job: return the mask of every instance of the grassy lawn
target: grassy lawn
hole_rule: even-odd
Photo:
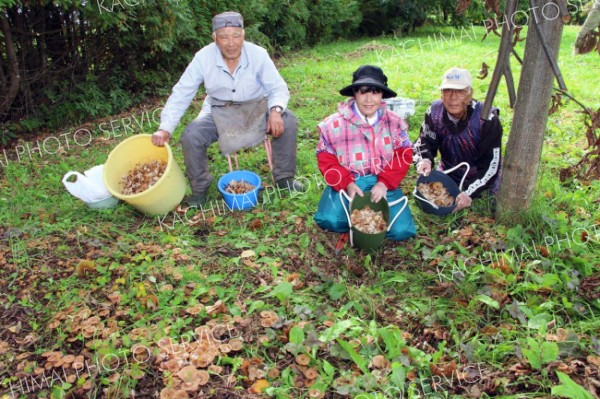
[[[352,72],[362,63],[382,66],[394,91],[417,101],[417,113],[409,118],[411,140],[416,138],[428,104],[439,96],[440,75],[451,66],[468,67],[476,77],[483,61],[490,65],[490,76],[474,82],[475,98],[484,99],[500,38],[492,35],[482,42],[484,28],[470,26],[460,29],[423,28],[412,36],[327,44],[277,60],[292,93],[291,108],[299,119],[298,173],[311,188],[306,194],[292,196],[267,188],[257,207],[245,213],[224,210],[214,183],[210,191],[213,209],[194,215],[145,216],[123,202],[113,210],[92,210],[65,191],[60,178],[70,170],[82,171],[104,162],[113,147],[130,135],[156,130],[162,99],[122,115],[12,143],[0,156],[0,397],[139,398],[162,397],[242,398],[259,397],[295,398],[548,397],[591,398],[600,391],[600,276],[600,181],[559,183],[559,169],[576,163],[585,152],[585,130],[578,106],[570,100],[549,118],[534,205],[517,226],[495,222],[490,200],[476,201],[470,211],[444,218],[423,214],[411,197],[409,205],[418,226],[418,237],[402,243],[386,242],[376,254],[366,254],[346,246],[338,257],[333,252],[339,235],[321,231],[313,221],[323,184],[314,155],[317,139],[316,124],[334,111],[341,98],[337,91],[350,82]],[[600,63],[597,53],[574,57],[570,52],[578,29],[566,26],[559,63],[571,94],[592,109],[599,109],[598,82]],[[262,147],[239,153],[240,168],[257,171],[267,183],[272,182]],[[500,108],[506,144],[512,116],[504,81],[494,104]],[[210,154],[214,179],[227,172],[227,161],[213,145]],[[200,108],[197,100],[175,133],[176,139]],[[416,177],[413,167],[401,187],[411,193]],[[181,146],[172,146],[179,165],[183,167]],[[513,72],[518,81],[520,67],[513,57]],[[516,50],[523,55],[523,42]]]

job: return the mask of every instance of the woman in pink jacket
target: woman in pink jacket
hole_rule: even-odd
[[[387,78],[381,69],[375,66],[366,65],[360,67],[354,72],[352,84],[340,90],[340,94],[351,98],[339,104],[337,112],[319,123],[320,139],[316,150],[318,166],[328,186],[323,193],[315,218],[316,223],[325,230],[343,233],[349,230],[348,222],[338,194],[339,190],[345,190],[352,199],[355,195],[364,196],[364,191],[370,191],[371,201],[376,202],[383,200],[391,201],[401,198],[403,194],[399,187],[401,181],[405,177],[412,162],[413,151],[411,142],[407,134],[408,125],[400,116],[388,110],[383,99],[395,97],[396,93],[387,87]],[[416,229],[408,206],[401,214],[386,237],[396,240],[403,240],[415,235]],[[390,218],[394,217],[402,205],[395,205],[390,210]]]

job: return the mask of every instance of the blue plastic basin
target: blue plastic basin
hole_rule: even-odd
[[[258,193],[262,186],[261,179],[256,173],[245,170],[240,170],[228,173],[222,176],[219,180],[217,186],[223,197],[226,204],[230,210],[244,210],[253,208],[258,203]],[[226,191],[226,188],[232,180],[238,181],[242,180],[256,187],[253,190],[242,194],[233,194]]]

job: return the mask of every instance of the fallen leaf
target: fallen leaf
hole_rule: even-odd
[[[448,377],[452,376],[456,371],[456,364],[453,360],[452,362],[441,364],[430,364],[430,371],[431,371],[433,375]]]
[[[18,323],[12,326],[8,327],[8,331],[15,334],[19,333],[21,331],[22,327],[21,321],[18,322]]]
[[[147,296],[143,298],[143,302],[142,303],[146,309],[151,310],[155,309],[157,308],[159,304],[159,300],[157,296],[155,295],[147,295]]]
[[[206,307],[207,314],[211,315],[223,313],[227,312],[227,308],[225,304],[220,300],[218,300],[214,305]]]
[[[506,259],[502,258],[501,258],[496,262],[493,263],[489,266],[493,269],[498,269],[504,273],[505,275],[509,275],[513,274],[513,271],[510,265]]]
[[[546,258],[550,256],[550,252],[549,252],[548,248],[547,248],[543,246],[536,246],[536,250],[537,249],[539,254],[544,257]]]
[[[255,251],[251,250],[244,250],[241,254],[240,256],[242,259],[247,258],[251,258],[256,256],[256,255]]]
[[[600,367],[600,356],[587,355],[587,361],[592,364],[597,365],[595,366]]]
[[[480,70],[478,78],[480,79],[484,79],[488,76],[489,70],[489,66],[484,62],[483,62]]]
[[[372,360],[369,366],[370,368],[381,369],[386,369],[391,367],[391,364],[384,356],[380,355],[376,355]]]
[[[261,219],[255,219],[251,221],[248,226],[250,230],[254,230],[261,229],[262,227],[262,223]]]
[[[254,382],[249,389],[250,394],[251,393],[258,394],[262,394],[264,390],[268,388],[270,385],[268,381],[264,379],[259,379]]]
[[[76,267],[76,272],[78,277],[85,277],[86,274],[89,273],[96,271],[96,266],[94,261],[88,260],[83,260],[79,261]]]

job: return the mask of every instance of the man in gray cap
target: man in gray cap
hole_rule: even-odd
[[[272,173],[277,187],[296,191],[305,191],[304,186],[294,178],[296,171],[297,120],[287,107],[290,96],[288,88],[265,49],[246,41],[242,15],[236,12],[225,12],[215,16],[212,21],[213,32],[212,37],[214,42],[199,50],[174,88],[162,112],[159,130],[153,134],[152,141],[158,147],[169,141],[180,120],[192,101],[200,85],[204,84],[207,94],[200,113],[185,129],[181,136],[185,165],[193,194],[184,201],[189,206],[201,207],[206,201],[206,194],[213,180],[208,164],[207,147],[218,140],[222,154],[227,155],[242,148],[256,145],[264,141],[266,133],[272,135],[273,165]]]
[[[464,189],[456,198],[454,212],[471,206],[472,200],[487,191],[494,195],[499,187],[501,176],[501,160],[502,126],[499,119],[499,110],[493,107],[489,115],[481,115],[483,104],[473,99],[472,78],[468,70],[460,68],[451,68],[443,75],[441,87],[441,99],[433,102],[427,111],[420,130],[420,135],[415,145],[415,157],[418,173],[427,176],[432,170],[434,159],[439,151],[442,156],[437,169],[444,170],[452,168],[463,162],[468,162],[470,169],[464,181]],[[459,185],[464,175],[465,170],[460,168],[448,174]]]

